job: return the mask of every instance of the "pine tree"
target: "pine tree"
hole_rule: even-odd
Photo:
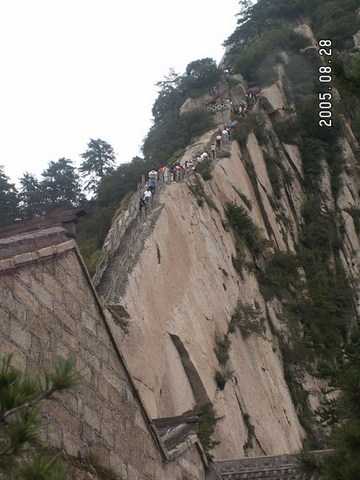
[[[74,369],[74,363],[72,359],[66,360],[60,359],[55,365],[53,370],[40,377],[31,378],[12,366],[12,355],[0,357],[0,480],[65,480],[65,469],[61,462],[55,457],[51,458],[45,454],[39,438],[40,423],[39,404],[44,400],[52,398],[56,392],[61,392],[75,386],[78,382],[79,378]]]
[[[37,178],[30,173],[26,172],[20,179],[21,188],[19,193],[21,215],[23,219],[28,219],[42,214],[44,210],[44,192],[41,184]]]
[[[85,188],[90,191],[96,194],[101,179],[106,175],[112,173],[115,163],[115,154],[112,146],[104,140],[98,139],[90,139],[87,150],[80,156],[84,159],[79,169],[86,181]]]
[[[17,218],[18,212],[18,200],[17,191],[14,185],[9,182],[9,177],[7,177],[2,167],[0,165],[0,226],[10,225]]]
[[[56,207],[62,207],[69,208],[79,206],[84,199],[81,189],[79,176],[71,160],[64,158],[62,158],[55,162],[51,161],[47,169],[42,174],[43,178],[44,178],[40,185],[43,192],[45,206],[47,210]]]

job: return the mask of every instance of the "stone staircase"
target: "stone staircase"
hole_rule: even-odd
[[[298,455],[280,455],[278,456],[272,456],[238,459],[240,460],[220,461],[215,463],[215,468],[219,476],[223,480],[311,480],[315,480],[316,477],[304,473],[301,468]],[[316,456],[322,456],[331,454],[331,449],[322,451],[310,452]]]

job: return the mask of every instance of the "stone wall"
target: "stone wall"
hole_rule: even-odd
[[[90,455],[97,458],[102,466],[110,468],[122,479],[187,479],[195,480],[204,478],[204,469],[199,449],[194,445],[175,461],[167,462],[166,453],[134,387],[121,354],[117,348],[102,308],[92,286],[73,239],[19,255],[14,255],[0,261],[0,353],[14,353],[14,361],[17,366],[30,371],[38,371],[53,364],[57,357],[74,356],[82,378],[79,386],[73,390],[57,396],[55,400],[47,401],[43,406],[43,438],[49,446],[63,450],[69,458],[86,458]],[[73,478],[82,478],[77,473]]]

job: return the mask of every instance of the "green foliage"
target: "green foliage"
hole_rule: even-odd
[[[298,144],[299,125],[294,117],[290,117],[290,118],[276,122],[273,126],[275,131],[278,136],[280,141],[286,144]]]
[[[263,118],[261,114],[250,113],[244,118],[240,119],[234,130],[232,135],[234,140],[237,140],[241,147],[245,148],[247,143],[248,137],[252,132],[255,134],[260,144],[266,144],[265,123]]]
[[[186,92],[181,87],[182,77],[174,72],[173,70],[170,70],[169,75],[165,77],[165,79],[157,83],[157,87],[160,89],[158,96],[153,106],[152,113],[154,118],[155,124],[157,124],[166,118],[167,114],[170,112],[178,111],[186,98]]]
[[[212,161],[209,157],[208,159],[202,161],[198,164],[196,168],[196,172],[200,174],[202,176],[203,180],[208,181],[212,179],[212,175],[211,171],[212,167]]]
[[[262,254],[265,248],[265,241],[262,236],[259,228],[254,223],[244,207],[228,203],[225,208],[225,212],[227,216],[229,223],[238,237],[243,240],[250,252],[256,257]]]
[[[231,379],[233,375],[233,372],[226,369],[222,369],[221,371],[217,370],[215,374],[215,381],[219,390],[223,391],[227,382],[227,381]]]
[[[261,312],[260,310],[252,305],[248,304],[243,304],[239,301],[235,310],[231,318],[229,325],[229,333],[234,333],[238,328],[245,339],[252,335],[263,336],[264,334],[264,329],[259,319]]]
[[[281,198],[282,190],[282,180],[281,171],[277,165],[275,159],[271,156],[265,152],[264,155],[268,176],[274,192],[275,196],[279,199]]]
[[[352,36],[359,30],[360,24],[359,18],[354,14],[359,7],[357,0],[344,0],[340,2],[337,0],[328,0],[324,2],[320,0],[316,0],[315,4],[312,9],[310,9],[315,28],[318,34],[318,38],[331,39],[338,49],[352,45]]]
[[[301,289],[302,283],[300,279],[299,272],[300,263],[298,258],[295,254],[276,251],[266,263],[264,269],[259,278],[261,286],[262,292],[266,299],[270,300],[276,296],[280,298],[283,298],[287,296],[289,289],[297,291]]]
[[[295,100],[296,103],[301,102],[304,97],[315,94],[315,77],[314,67],[310,61],[302,55],[294,54],[290,56],[289,61],[285,66],[286,73],[290,81],[291,97],[287,100]]]
[[[186,73],[182,78],[181,87],[187,92],[190,97],[197,97],[205,93],[213,86],[217,84],[220,79],[221,73],[217,66],[216,61],[210,58],[204,58],[204,59],[193,61],[186,68]]]
[[[180,149],[184,148],[190,144],[191,140],[208,130],[213,126],[213,118],[210,112],[202,111],[194,111],[180,115],[178,111],[167,113],[162,121],[153,125],[144,141],[143,150],[147,163],[149,169],[150,166],[156,168],[167,163],[174,153]]]
[[[66,478],[66,471],[63,463],[55,458],[50,459],[45,456],[37,456],[31,462],[25,461],[23,466],[20,468],[19,477],[24,480],[62,480]]]
[[[45,210],[44,198],[44,194],[41,182],[34,176],[30,173],[26,172],[20,179],[21,186],[19,195],[21,214],[22,218],[26,219],[30,219],[34,216],[38,216],[42,214]]]
[[[307,183],[307,188],[312,192],[318,191],[320,177],[323,171],[322,160],[324,160],[326,155],[326,151],[327,145],[321,140],[317,139],[311,138],[304,138],[300,147],[301,157],[303,161],[303,167],[305,176]]]
[[[104,140],[98,139],[90,139],[87,150],[80,156],[83,158],[79,171],[86,180],[85,188],[91,192],[96,193],[101,179],[106,175],[110,174],[113,170],[115,162],[115,154],[112,146]]]
[[[113,216],[115,212],[115,207],[97,207],[99,208],[92,207],[88,216],[83,217],[80,221],[78,225],[77,241],[85,262],[91,274],[94,274],[96,269],[97,259],[100,258],[103,242],[110,227]]]
[[[4,172],[3,167],[0,166],[0,213],[1,211],[0,220],[0,226],[10,225],[16,219],[18,212],[18,201],[17,192],[14,184],[9,183],[9,179]]]
[[[23,374],[12,365],[12,357],[8,355],[0,358],[0,477],[6,474],[6,478],[20,480],[65,480],[65,471],[61,463],[57,461],[57,457],[51,458],[44,455],[39,448],[39,436],[40,422],[39,405],[43,400],[51,398],[54,393],[69,389],[76,385],[80,377],[74,372],[74,360],[58,360],[52,371],[46,372],[43,378],[39,377],[32,378]]]
[[[211,452],[219,442],[213,440],[213,436],[215,432],[216,425],[219,419],[216,417],[216,413],[214,408],[212,404],[208,403],[200,408],[198,412],[196,412],[200,419],[199,424],[198,436],[200,440],[206,454],[211,461],[212,457]]]
[[[297,33],[293,31],[290,27],[279,24],[275,25],[271,28],[253,37],[249,42],[237,48],[235,47],[230,54],[234,64],[235,71],[242,73],[247,79],[255,81],[258,80],[257,72],[266,57],[277,51],[286,50],[297,51],[309,45],[309,40]]]
[[[81,188],[78,174],[71,160],[62,158],[57,161],[51,161],[47,169],[42,174],[41,188],[45,209],[49,210],[56,207],[62,207],[69,208],[79,206],[84,199],[84,197],[81,192]]]

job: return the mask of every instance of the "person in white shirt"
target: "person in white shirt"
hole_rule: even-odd
[[[146,191],[145,189],[144,196],[143,196],[146,206],[146,208],[149,208],[151,204],[152,197],[152,193],[151,190],[147,189]]]
[[[155,170],[151,170],[148,174],[149,179],[152,179],[157,180],[158,178],[158,172]]]
[[[208,159],[209,157],[208,153],[207,152],[203,152],[201,155],[201,160],[203,161]]]
[[[221,147],[221,143],[222,137],[220,133],[218,136],[217,134],[216,141],[216,145],[217,149],[220,149]]]
[[[227,130],[225,128],[222,132],[222,138],[225,144],[228,143],[229,139],[229,134]]]
[[[165,165],[163,173],[164,177],[164,182],[168,184],[169,182],[170,184],[170,172],[168,167],[166,166]]]
[[[211,148],[212,158],[215,159],[216,157],[216,146],[214,142],[212,145],[211,143]]]

